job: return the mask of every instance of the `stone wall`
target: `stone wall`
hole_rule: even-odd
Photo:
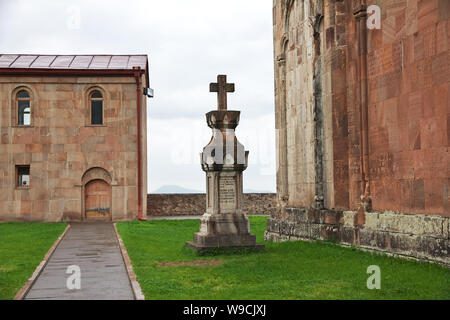
[[[449,105],[450,2],[446,0],[399,1],[377,0],[331,0],[315,1],[293,0],[274,0],[273,5],[275,88],[278,169],[277,174],[278,212],[269,222],[266,238],[270,240],[315,239],[333,238],[340,242],[405,255],[448,262],[448,219],[450,215],[450,172],[448,168],[450,133],[449,125],[450,113]],[[381,10],[381,29],[369,29],[367,25],[368,5],[378,5]],[[431,228],[435,220],[441,227]],[[413,224],[418,230],[411,230]],[[348,219],[344,221],[344,211]]]
[[[147,212],[148,216],[161,216],[194,215],[204,215],[206,208],[206,194],[149,194],[147,197]],[[274,213],[276,206],[276,194],[251,193],[243,195],[244,200],[243,209],[245,213],[250,215],[259,214],[270,215]]]
[[[324,210],[299,208],[286,208],[285,216],[281,219],[274,217],[268,220],[268,228],[265,234],[265,239],[269,241],[318,240],[329,240],[348,245],[352,245],[362,248],[390,253],[395,255],[412,257],[423,260],[433,260],[450,266],[450,257],[449,218],[436,215],[415,215],[401,214],[389,211],[383,212],[371,212],[365,214],[365,225],[358,225],[355,211]]]

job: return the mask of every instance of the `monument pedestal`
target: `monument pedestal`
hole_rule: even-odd
[[[235,214],[211,215],[206,213],[201,220],[201,231],[194,234],[194,241],[185,243],[189,246],[201,252],[208,251],[218,248],[243,249],[254,249],[259,250],[264,249],[264,245],[260,245],[256,244],[256,236],[251,234],[250,231],[248,217],[244,214]]]
[[[256,237],[250,233],[250,226],[248,217],[242,210],[243,194],[242,172],[247,168],[248,160],[248,152],[235,136],[235,129],[239,123],[240,111],[228,111],[222,105],[224,100],[222,96],[219,100],[219,110],[206,113],[207,124],[213,131],[213,136],[210,143],[206,146],[201,154],[202,169],[206,172],[206,212],[201,219],[200,231],[194,234],[194,241],[185,244],[201,252],[214,250],[218,248],[227,249],[236,249],[243,248],[261,250],[265,246],[256,244]],[[226,76],[219,76],[218,84],[211,84],[211,89],[217,85],[220,97],[220,88],[234,90],[234,85],[226,84]]]

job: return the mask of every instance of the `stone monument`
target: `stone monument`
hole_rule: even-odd
[[[203,150],[201,154],[201,162],[202,168],[206,173],[206,212],[201,219],[200,232],[194,233],[194,241],[185,243],[198,251],[209,251],[216,248],[239,248],[264,249],[263,245],[256,244],[256,237],[250,233],[250,226],[248,216],[242,211],[243,189],[242,172],[247,168],[248,160],[248,152],[235,136],[235,129],[239,123],[240,111],[227,110],[227,92],[234,92],[234,84],[227,83],[226,75],[218,75],[218,83],[210,83],[210,92],[218,92],[218,110],[207,113],[206,118],[208,126],[212,129],[213,134],[210,142]]]

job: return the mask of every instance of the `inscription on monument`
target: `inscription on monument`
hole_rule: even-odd
[[[236,188],[235,177],[233,176],[222,176],[221,178],[220,176],[219,189],[219,200],[220,208],[223,209],[235,209],[236,207]]]
[[[212,198],[214,190],[213,191],[211,177],[208,176],[207,179],[207,188],[208,204],[208,208],[211,208],[212,204]]]

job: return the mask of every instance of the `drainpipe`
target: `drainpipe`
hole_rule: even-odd
[[[356,216],[355,217],[355,224],[360,226],[365,224],[365,213],[372,211],[372,204],[370,191],[369,142],[369,138],[368,131],[369,127],[368,120],[368,101],[367,66],[367,28],[366,24],[367,18],[367,8],[365,1],[361,1],[360,5],[353,11],[356,19],[356,27],[358,47],[358,60],[359,84],[360,104],[359,108],[360,114],[360,163],[361,185],[361,203]]]
[[[369,153],[368,118],[368,98],[367,67],[367,29],[366,25],[367,21],[367,12],[361,14],[360,22],[360,46],[361,50],[360,54],[361,66],[360,72],[361,70],[361,105],[362,113],[361,111],[362,123],[362,132],[361,132],[363,144],[363,151],[364,185],[363,194],[365,198],[370,198],[370,183],[369,176],[370,172]]]
[[[142,85],[141,76],[142,72],[140,67],[133,67],[134,72],[134,76],[136,80],[136,84],[137,112],[137,133],[138,155],[138,220],[143,221],[148,220],[142,216],[142,167],[141,169],[142,163],[141,158],[142,154],[141,145],[141,105],[142,93],[141,89]]]
[[[318,12],[314,18],[312,25],[313,29],[314,43],[315,47],[313,61],[313,68],[314,76],[313,74],[314,97],[314,152],[315,188],[315,201],[314,206],[318,209],[324,209],[325,205],[324,196],[324,187],[323,178],[324,174],[323,161],[323,117],[322,88],[322,82],[321,75],[322,71],[321,56],[321,40],[320,35],[321,23],[323,19],[321,4],[319,1],[316,10]]]

